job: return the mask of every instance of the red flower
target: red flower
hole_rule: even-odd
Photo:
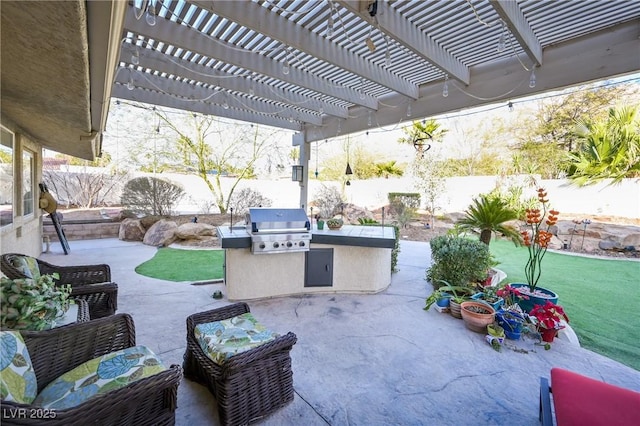
[[[570,322],[562,306],[555,304],[548,300],[544,305],[535,305],[533,309],[530,311],[529,315],[537,319],[540,327],[548,329],[557,329],[561,328],[560,322],[563,318],[566,322]]]

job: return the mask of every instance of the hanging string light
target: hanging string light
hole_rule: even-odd
[[[529,87],[531,88],[535,88],[536,84],[535,65],[533,68],[532,66],[531,73],[529,83]]]
[[[442,96],[444,97],[448,97],[449,92],[448,87],[448,74],[445,74],[445,77],[442,92]]]
[[[364,78],[361,77],[360,82],[360,91],[359,96],[361,100],[363,100],[365,99],[364,84]]]
[[[131,60],[132,64],[137,65],[139,65],[139,50],[137,46],[136,47],[132,55]]]
[[[497,50],[498,52],[502,52],[504,51],[506,47],[505,36],[506,29],[505,22],[501,20],[501,33],[498,41]]]
[[[330,10],[326,35],[327,38],[332,38],[334,33],[334,21],[333,17],[334,9],[333,1],[329,0]]]
[[[411,105],[410,103],[407,107],[406,114],[407,117],[411,117],[412,116],[412,112]]]
[[[129,79],[127,83],[127,89],[131,91],[134,90],[135,87],[133,79],[133,72],[131,68],[129,68]]]
[[[372,112],[370,111],[369,110],[367,122],[368,127],[371,127],[372,125]]]
[[[288,75],[290,71],[290,52],[288,48],[287,49],[287,53],[285,61],[283,65],[282,70],[283,74]]]
[[[155,26],[156,22],[156,14],[155,5],[151,2],[150,1],[147,7],[147,10],[145,18],[146,21],[149,26]]]
[[[514,108],[514,106],[512,102],[510,100],[508,103],[508,108],[510,112],[513,112]]]

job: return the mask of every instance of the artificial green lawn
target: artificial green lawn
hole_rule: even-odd
[[[168,248],[160,248],[153,258],[141,264],[134,269],[139,274],[150,277],[170,281],[198,281],[213,280],[223,278],[224,250],[187,250]]]
[[[548,252],[543,259],[542,274],[538,285],[556,292],[559,297],[558,304],[563,306],[570,320],[570,324],[578,336],[581,346],[620,362],[640,371],[640,262],[634,261],[599,259]],[[528,258],[526,247],[517,248],[510,242],[502,240],[491,240],[490,249],[496,260],[500,262],[497,268],[503,270],[507,275],[506,283],[525,282],[524,267]]]

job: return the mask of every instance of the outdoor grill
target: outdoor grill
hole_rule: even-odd
[[[273,208],[250,208],[247,217],[247,231],[251,236],[251,251],[255,254],[265,254],[299,252],[308,251],[311,237],[309,220],[304,210],[300,208],[293,209]]]

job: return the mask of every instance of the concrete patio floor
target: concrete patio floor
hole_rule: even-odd
[[[430,292],[430,286],[423,277],[430,260],[428,243],[402,241],[398,265],[400,271],[393,275],[390,287],[382,293],[374,295],[334,294],[286,297],[248,302],[253,313],[268,327],[279,332],[293,331],[299,339],[291,352],[294,377],[295,398],[291,404],[255,424],[274,425],[479,425],[538,425],[538,401],[539,377],[549,375],[551,367],[561,367],[614,384],[640,391],[640,372],[607,358],[571,344],[565,339],[557,339],[548,352],[530,340],[519,343],[528,353],[517,352],[507,347],[497,353],[483,340],[483,336],[466,329],[462,321],[434,310],[424,311],[424,299]],[[226,291],[223,284],[195,285],[158,280],[135,274],[134,268],[154,255],[156,248],[141,244],[110,239],[70,241],[71,253],[64,256],[59,243],[52,244],[51,251],[40,256],[43,260],[60,265],[106,263],[111,266],[113,280],[119,284],[118,312],[131,313],[136,325],[137,343],[148,346],[168,364],[181,364],[186,342],[185,320],[188,315],[231,303],[225,298],[217,301],[210,296],[216,290]],[[179,388],[176,424],[190,426],[219,424],[215,400],[205,387],[183,379]]]

